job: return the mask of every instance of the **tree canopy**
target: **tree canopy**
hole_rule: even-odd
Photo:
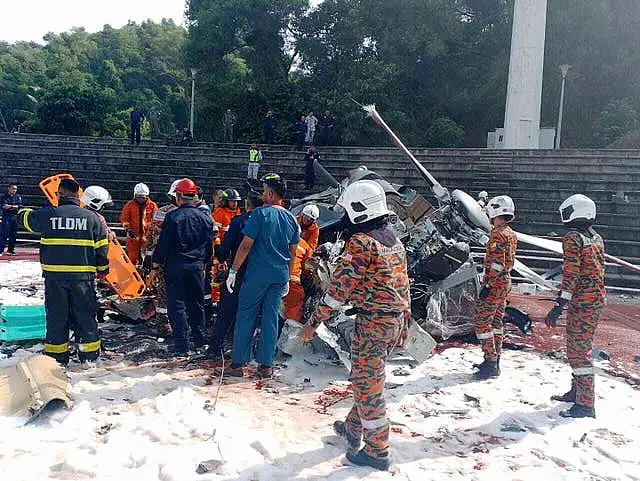
[[[0,129],[17,119],[24,120],[29,131],[83,135],[127,135],[129,109],[136,104],[145,112],[153,105],[161,112],[161,128],[166,134],[172,122],[181,127],[188,126],[191,87],[191,68],[196,68],[195,135],[198,140],[222,140],[222,114],[231,107],[238,117],[238,141],[262,142],[264,114],[271,108],[278,119],[276,138],[281,142],[292,142],[295,120],[311,111],[318,115],[328,109],[336,116],[340,143],[355,145],[385,144],[384,135],[367,121],[354,102],[375,103],[388,121],[409,144],[439,147],[484,146],[487,131],[503,125],[511,32],[513,0],[325,0],[313,9],[306,0],[186,0],[186,30],[170,21],[131,23],[117,30],[107,25],[98,33],[89,33],[81,28],[59,34],[47,34],[44,45],[30,43],[0,44]],[[640,107],[640,52],[637,48],[640,29],[640,1],[585,2],[581,0],[549,0],[543,89],[542,126],[555,126],[561,85],[560,64],[572,64],[567,79],[562,146],[589,147],[605,146],[638,127]]]

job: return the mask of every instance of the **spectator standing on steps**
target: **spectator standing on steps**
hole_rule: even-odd
[[[313,111],[310,111],[308,115],[307,115],[305,119],[305,123],[307,128],[305,139],[305,141],[308,145],[313,144],[316,131],[316,127],[318,123],[318,119],[314,115]]]
[[[268,111],[265,117],[264,124],[266,141],[269,145],[275,143],[275,138],[277,119],[273,114],[272,110],[268,110]]]
[[[131,112],[130,117],[131,140],[131,144],[139,145],[141,140],[141,124],[143,117],[137,106],[134,106]]]
[[[315,162],[320,160],[318,151],[314,144],[310,145],[304,158],[305,162],[305,190],[312,190],[314,186],[315,182],[315,171],[314,166]]]
[[[296,147],[297,151],[302,151],[306,136],[307,128],[304,116],[301,116],[300,120],[296,123],[295,127]]]
[[[230,107],[225,111],[222,121],[224,133],[224,142],[235,142],[235,126],[237,122],[237,118],[235,114]]]
[[[15,256],[15,247],[18,227],[17,218],[18,211],[23,207],[22,199],[17,193],[17,185],[13,184],[8,186],[7,192],[0,197],[0,207],[2,214],[2,221],[0,225],[0,256],[2,256],[6,245],[8,247],[7,254],[11,256]]]
[[[155,106],[152,106],[149,111],[147,116],[150,124],[151,130],[151,138],[156,139],[160,137],[160,130],[159,123],[161,112],[157,110]]]
[[[249,153],[249,158],[247,174],[247,180],[250,185],[252,185],[252,182],[258,180],[258,175],[260,164],[263,159],[263,155],[259,148],[258,148],[257,144],[252,144]]]
[[[320,131],[320,138],[322,145],[333,145],[334,141],[335,127],[335,119],[330,113],[327,109],[319,121]]]

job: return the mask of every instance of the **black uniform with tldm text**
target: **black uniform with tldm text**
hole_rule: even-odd
[[[80,207],[78,199],[62,197],[58,207],[47,207],[35,211],[28,209],[20,213],[20,222],[29,232],[41,232],[40,260],[45,284],[46,332],[45,353],[65,365],[69,359],[68,339],[70,329],[74,329],[79,357],[81,361],[97,359],[101,350],[96,316],[98,308],[95,290],[94,280],[97,273],[108,274],[108,244],[106,229],[95,212]]]

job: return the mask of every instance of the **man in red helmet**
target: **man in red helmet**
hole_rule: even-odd
[[[177,209],[167,214],[152,259],[152,281],[157,277],[158,269],[163,268],[167,294],[167,310],[174,337],[173,355],[187,355],[189,348],[187,321],[188,316],[194,347],[198,348],[205,344],[204,283],[204,265],[211,261],[213,253],[214,229],[212,218],[197,208],[195,199],[197,195],[197,186],[191,179],[185,178],[178,182],[175,188]]]

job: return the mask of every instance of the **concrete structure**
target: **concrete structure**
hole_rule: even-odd
[[[486,189],[490,195],[507,194],[514,198],[517,211],[515,227],[522,232],[541,235],[564,232],[557,209],[563,199],[574,193],[584,193],[596,201],[598,208],[598,229],[605,238],[607,252],[640,265],[640,150],[531,150],[435,149],[416,148],[411,151],[442,185],[450,189],[459,188],[474,196]],[[160,141],[144,141],[138,146],[131,146],[126,139],[0,133],[0,166],[3,183],[17,182],[25,205],[42,206],[45,200],[37,185],[41,179],[54,173],[70,172],[84,185],[99,184],[109,189],[116,205],[104,212],[109,222],[117,222],[123,205],[130,197],[134,185],[138,182],[148,183],[153,198],[161,204],[166,203],[166,193],[170,183],[178,177],[189,176],[204,188],[209,203],[215,188],[236,187],[244,196],[248,145],[200,143],[193,147],[168,147]],[[364,164],[390,180],[407,185],[427,195],[426,185],[405,156],[395,147],[341,147],[321,147],[322,164],[340,180],[349,170]],[[264,147],[265,159],[260,171],[284,173],[290,185],[289,199],[301,195],[304,184],[304,164],[302,153],[287,145],[269,145]],[[619,276],[627,284],[640,282],[638,277],[612,267],[607,270],[608,277]]]
[[[554,149],[555,128],[546,128],[540,128],[538,134],[538,143],[537,148],[542,149]],[[504,148],[504,128],[498,128],[493,131],[488,132],[487,137],[487,143],[486,145],[488,149],[500,149]]]
[[[504,126],[504,149],[538,149],[542,90],[547,0],[515,0],[514,9],[511,49]]]

